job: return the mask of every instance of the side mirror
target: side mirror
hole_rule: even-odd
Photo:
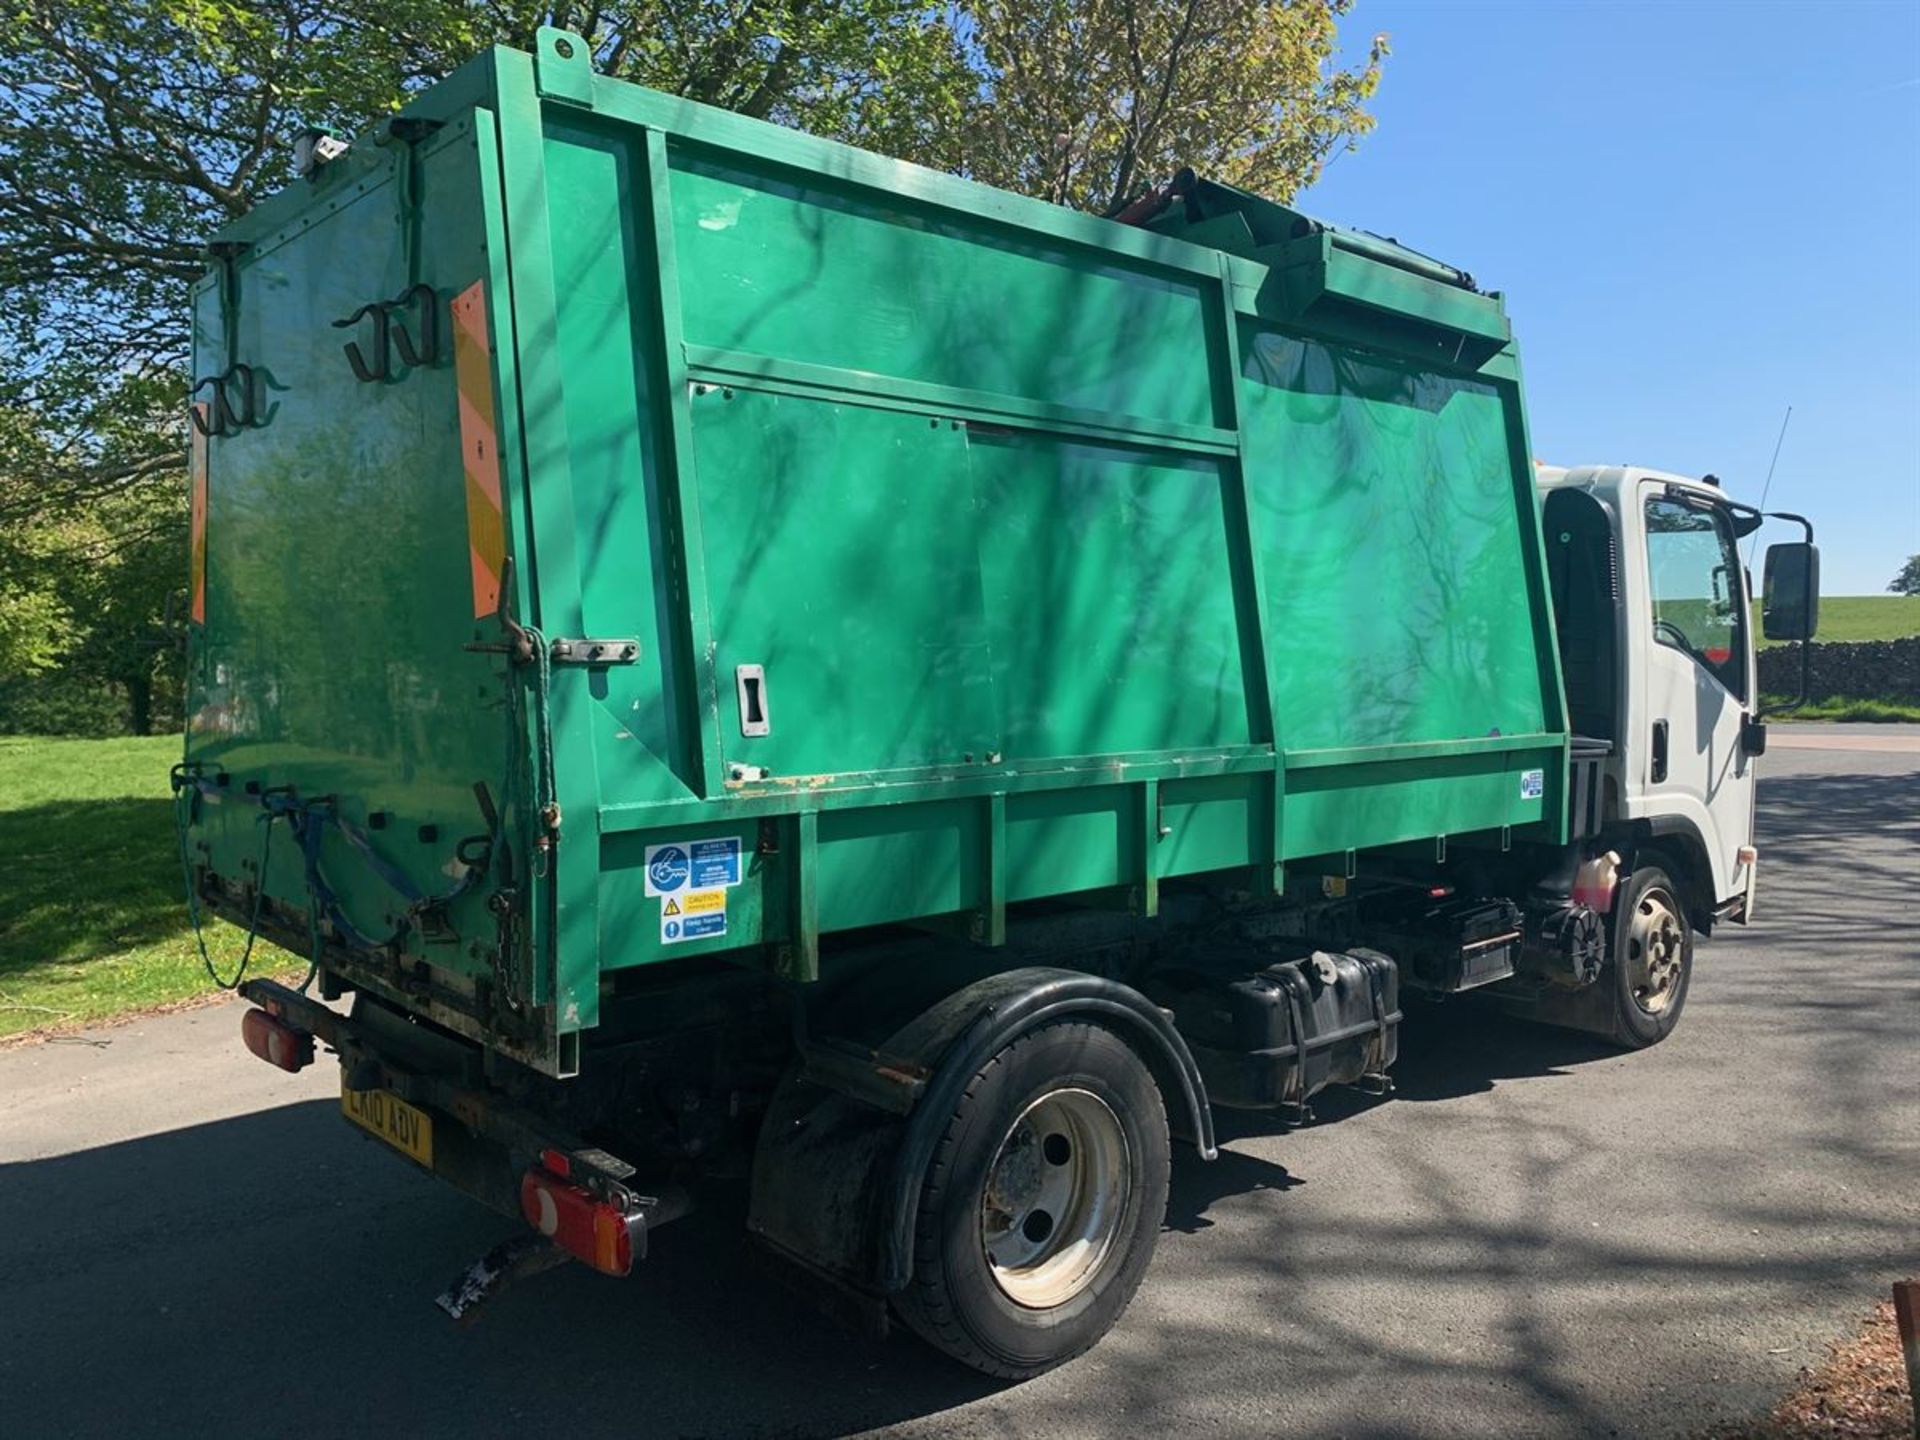
[[[1763,576],[1762,625],[1764,636],[1769,640],[1811,641],[1817,629],[1819,589],[1819,552],[1810,541],[1773,544],[1766,552]]]

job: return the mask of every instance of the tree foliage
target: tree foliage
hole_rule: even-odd
[[[1912,596],[1920,596],[1920,553],[1908,557],[1904,565],[1887,586],[1888,591],[1897,595]]]
[[[1352,145],[1373,124],[1363,107],[1377,85],[1387,38],[1376,36],[1360,69],[1330,69],[1338,17],[1351,3],[1246,3],[1242,0],[988,0],[969,7],[985,82],[968,127],[964,165],[969,173],[991,183],[1082,208],[1109,211],[1183,165],[1284,202],[1317,176],[1327,157]]]
[[[1336,67],[1337,27],[1353,0],[974,0],[938,8],[917,0],[630,0],[544,5],[492,0],[16,0],[0,40],[0,328],[0,681],[57,665],[91,664],[142,707],[164,595],[184,574],[184,394],[189,374],[186,286],[205,269],[205,240],[290,178],[292,138],[309,125],[356,134],[489,43],[529,46],[542,23],[584,35],[602,72],[1071,205],[1106,211],[1182,166],[1286,199],[1365,133],[1386,44],[1377,36],[1355,68]]]

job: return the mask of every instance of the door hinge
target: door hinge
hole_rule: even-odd
[[[554,664],[598,666],[623,665],[637,662],[640,656],[640,645],[637,639],[630,638],[583,637],[579,638],[556,638],[550,644],[550,661]]]

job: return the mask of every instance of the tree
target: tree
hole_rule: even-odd
[[[57,543],[44,526],[29,523],[34,514],[33,475],[48,468],[50,459],[31,412],[18,408],[0,410],[0,682],[38,675],[56,665],[59,656],[58,635],[71,619],[68,608],[56,588],[53,555]]]
[[[1338,18],[1351,8],[1351,0],[1289,0],[1285,3],[1249,3],[1245,0],[985,0],[964,8],[973,22],[984,80],[964,146],[964,169],[977,178],[1064,204],[1110,212],[1183,165],[1284,202],[1317,177],[1328,157],[1353,145],[1373,124],[1362,106],[1377,88],[1387,37],[1375,36],[1360,69],[1330,69]]]
[[[1902,568],[1888,585],[1887,590],[1892,593],[1907,596],[1920,596],[1920,553],[1908,557]]]
[[[184,573],[184,403],[189,363],[185,289],[205,268],[205,239],[290,179],[292,137],[310,125],[356,134],[484,46],[500,41],[528,48],[543,22],[581,33],[603,72],[1068,204],[1105,211],[1182,165],[1286,199],[1364,133],[1386,43],[1377,36],[1357,69],[1335,69],[1336,27],[1352,0],[985,0],[930,7],[921,0],[606,0],[540,5],[509,0],[19,0],[0,35],[0,349],[0,415],[24,427],[30,444],[0,439],[0,534],[30,530],[32,543],[0,543],[0,677],[123,647],[74,643],[133,604],[159,605],[162,572]],[[115,672],[138,706],[139,666],[130,661]],[[99,585],[109,575],[129,586],[109,608]],[[121,634],[151,636],[158,608]]]
[[[128,376],[108,388],[83,443],[90,460],[58,452],[33,411],[14,409],[0,417],[0,587],[0,682],[36,676],[57,668],[74,677],[115,686],[125,696],[133,732],[147,734],[152,717],[156,667],[165,638],[156,623],[182,579],[185,514],[169,475],[174,456],[140,457],[171,426],[180,399],[178,385],[164,375],[150,381]],[[70,469],[64,485],[47,486],[43,481]],[[90,483],[131,474],[135,482]]]

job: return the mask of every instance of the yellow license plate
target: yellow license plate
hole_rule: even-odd
[[[343,1087],[341,1100],[343,1112],[349,1120],[388,1143],[424,1166],[431,1167],[433,1162],[432,1117],[386,1090],[356,1091]]]

